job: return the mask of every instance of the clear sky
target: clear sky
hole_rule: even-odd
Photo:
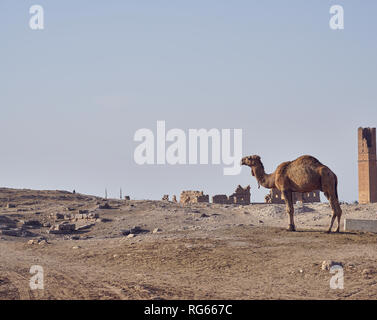
[[[240,175],[223,176],[223,165],[137,165],[132,157],[137,144],[133,139],[135,131],[141,128],[156,130],[156,120],[165,120],[167,129],[180,128],[186,131],[190,128],[241,128],[243,132],[243,155],[259,154],[268,172],[273,171],[278,164],[304,154],[312,154],[338,174],[340,199],[347,201],[357,200],[357,127],[377,126],[377,2],[373,0],[310,0],[261,1],[243,0],[172,0],[94,1],[0,0],[0,132],[1,146],[0,185],[7,187],[42,189],[62,189],[103,196],[106,187],[110,197],[118,197],[120,188],[134,199],[160,199],[163,194],[176,194],[185,189],[202,190],[208,194],[231,194],[238,184],[251,186],[253,201],[263,201],[266,189],[259,189],[248,168],[243,168]],[[45,30],[34,31],[29,28],[29,9],[34,3],[44,7]],[[329,9],[335,3],[344,7],[344,30],[330,30],[329,25]]]

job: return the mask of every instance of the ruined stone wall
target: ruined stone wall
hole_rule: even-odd
[[[245,188],[243,188],[239,185],[236,190],[229,198],[230,202],[236,204],[246,205],[250,204],[250,200],[251,196],[250,191],[250,186],[248,186]]]
[[[229,204],[229,199],[227,195],[216,195],[212,197],[212,203],[223,204]]]
[[[293,192],[293,203],[296,203],[297,201],[301,201],[304,203],[320,202],[320,190],[310,192],[302,193]],[[265,199],[266,203],[284,204],[284,197],[279,190],[274,188],[274,189],[269,190],[271,191],[266,195]]]
[[[188,190],[190,191],[182,191],[180,195],[180,203],[184,204],[191,203],[209,203],[209,197],[208,195],[204,195],[203,191],[194,191]]]
[[[250,204],[250,200],[251,196],[250,191],[250,186],[243,188],[239,185],[233,194],[228,197],[225,195],[216,195],[212,197],[212,201],[213,203],[222,204],[233,204],[246,205]]]

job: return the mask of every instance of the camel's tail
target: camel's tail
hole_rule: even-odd
[[[339,201],[338,192],[337,193],[338,180],[336,176],[335,177],[335,195],[337,200]]]

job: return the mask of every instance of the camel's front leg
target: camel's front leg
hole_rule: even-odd
[[[284,198],[286,205],[286,210],[289,217],[289,226],[287,230],[290,231],[296,231],[295,225],[294,222],[294,212],[292,192],[290,191],[283,191]]]

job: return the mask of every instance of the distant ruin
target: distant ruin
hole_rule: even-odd
[[[318,190],[314,191],[305,193],[293,192],[293,203],[295,203],[299,201],[303,203],[307,203],[320,202],[320,192],[321,191]],[[284,197],[280,191],[280,190],[274,188],[270,190],[270,191],[265,197],[265,202],[267,203],[280,204],[285,204]]]
[[[363,128],[359,127],[358,130],[358,165],[359,203],[364,204],[370,203],[377,202],[377,171],[376,148],[376,128]]]
[[[250,204],[250,200],[251,196],[250,191],[250,185],[244,188],[242,188],[239,184],[238,186],[234,193],[228,197],[229,196],[223,195],[216,195],[212,197],[212,203],[223,204],[231,204],[248,205]]]
[[[209,203],[209,197],[208,195],[204,195],[203,191],[194,191],[188,190],[190,191],[182,191],[180,195],[180,202],[181,204],[196,203]]]

